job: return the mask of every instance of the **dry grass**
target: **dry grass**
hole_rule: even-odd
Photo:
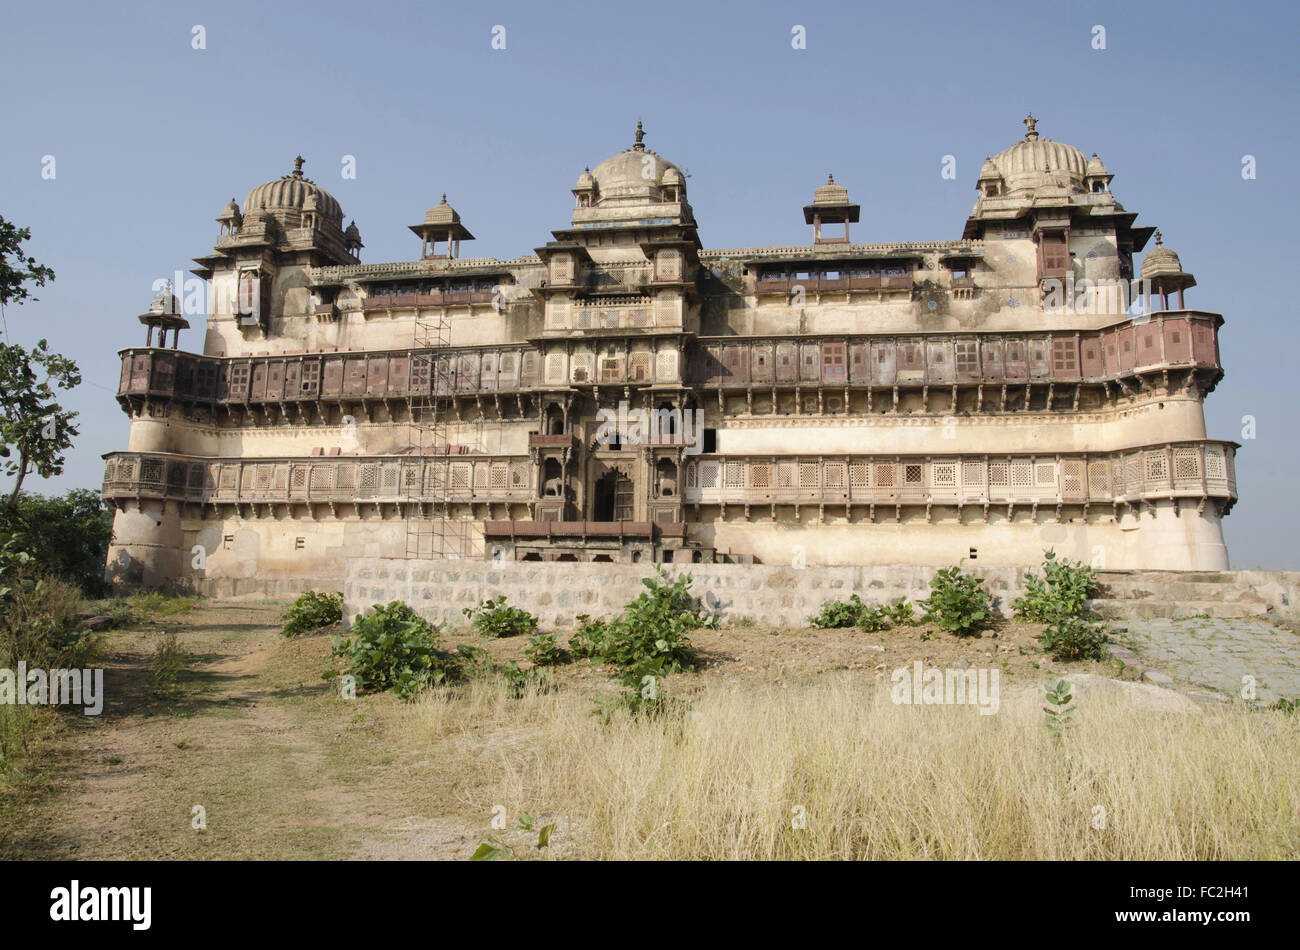
[[[435,743],[463,734],[501,736],[492,746],[502,775],[495,798],[511,812],[563,817],[579,855],[606,859],[1295,859],[1300,851],[1300,719],[1235,707],[1179,714],[1135,710],[1123,700],[1098,696],[1080,700],[1064,744],[1056,746],[1045,729],[1037,695],[1005,696],[1000,713],[984,717],[970,707],[893,705],[886,691],[844,674],[790,687],[716,685],[695,695],[688,716],[651,720],[617,717],[607,727],[591,714],[591,697],[562,692],[508,700],[488,683],[435,694],[413,706],[408,713]],[[1104,828],[1094,827],[1098,805],[1105,809]],[[807,825],[795,829],[798,807]]]

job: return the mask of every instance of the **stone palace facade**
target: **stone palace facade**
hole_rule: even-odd
[[[363,265],[360,234],[332,196],[296,169],[223,209],[215,250],[196,260],[209,302],[201,354],[177,348],[187,323],[172,292],[161,292],[145,315],[146,346],[124,349],[118,400],[131,421],[127,449],[107,455],[103,497],[116,511],[108,577],[149,585],[208,578],[343,577],[346,556],[439,556],[544,560],[863,565],[1036,565],[1046,548],[1108,568],[1226,569],[1221,519],[1235,503],[1234,443],[1207,438],[1202,402],[1220,380],[1219,315],[1186,308],[1183,293],[1196,282],[1170,250],[1111,194],[1112,175],[1097,156],[1040,136],[1030,116],[1024,137],[983,163],[976,202],[959,240],[857,244],[850,235],[861,209],[831,177],[802,210],[812,243],[797,247],[704,248],[680,168],[645,147],[639,122],[634,145],[580,174],[571,222],[533,252],[510,260],[461,256],[473,236],[444,197],[414,226],[418,259]]]

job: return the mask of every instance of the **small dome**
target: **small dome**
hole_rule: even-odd
[[[999,179],[1001,175],[991,157],[987,157],[981,168],[979,176],[979,180]]]
[[[360,239],[360,233],[354,221],[352,221],[344,232],[346,238],[352,239],[353,238]]]
[[[1096,153],[1094,152],[1088,162],[1086,168],[1086,175],[1091,176],[1103,176],[1109,174],[1107,169]]]
[[[239,205],[233,197],[223,209],[222,218],[238,218],[240,215]]]
[[[171,290],[169,280],[167,289],[159,292],[154,296],[148,312],[153,315],[172,314],[178,314],[180,310],[178,300]]]
[[[815,190],[813,204],[818,206],[829,205],[846,205],[850,203],[847,188],[834,182],[833,175],[829,173],[827,183]]]
[[[574,190],[588,190],[594,187],[595,181],[591,173],[590,168],[586,168],[577,181]]]
[[[445,192],[440,203],[427,211],[423,221],[425,225],[442,225],[459,223],[460,218],[457,212],[448,204]]]
[[[1156,246],[1145,254],[1141,268],[1140,277],[1146,279],[1184,274],[1179,257],[1172,249],[1163,246],[1161,233],[1157,231],[1155,236],[1156,240]]]
[[[664,173],[662,177],[662,183],[665,185],[680,185],[682,182],[682,176],[678,169],[670,166]]]
[[[343,215],[341,207],[334,197],[303,176],[302,171],[303,160],[300,156],[295,159],[295,168],[293,172],[278,179],[258,186],[250,191],[244,203],[245,208],[257,210],[263,209],[273,214],[277,212],[300,213],[305,210],[312,210],[335,222],[341,222]],[[314,199],[315,208],[306,207],[309,196]]]

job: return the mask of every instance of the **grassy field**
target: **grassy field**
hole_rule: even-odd
[[[1037,649],[1030,625],[1006,624],[993,636],[963,640],[921,625],[878,633],[751,626],[698,632],[702,669],[667,680],[683,714],[651,719],[595,717],[596,699],[617,689],[608,671],[585,661],[556,669],[552,688],[513,698],[491,679],[434,691],[407,705],[388,695],[343,699],[322,680],[331,632],[291,639],[278,637],[281,603],[159,604],[104,640],[107,700],[103,716],[53,715],[26,769],[0,793],[0,851],[6,858],[468,858],[487,839],[516,858],[1300,858],[1300,718],[1223,703],[1175,713],[1135,708],[1114,690],[1082,692],[1060,741],[1045,728],[1041,689],[1048,679],[1070,671],[1122,677],[1117,665],[1053,663]],[[996,716],[967,706],[896,705],[889,698],[889,672],[918,660],[929,666],[995,668],[1001,673],[1002,701]],[[526,643],[516,639],[486,644],[497,662],[519,657]],[[536,848],[538,827],[555,825],[548,848]],[[536,816],[531,832],[518,827],[522,815]],[[478,643],[467,633],[451,643]]]

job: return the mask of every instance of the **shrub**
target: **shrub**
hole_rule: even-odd
[[[386,605],[376,605],[371,615],[358,615],[349,636],[336,637],[331,644],[331,657],[342,666],[342,673],[354,677],[358,692],[392,690],[399,698],[409,699],[424,688],[441,683],[456,672],[456,657],[438,648],[439,639],[435,628],[402,601],[394,601]],[[325,677],[330,680],[341,671],[334,669],[326,672]]]
[[[483,637],[494,638],[534,634],[539,626],[537,618],[525,610],[507,605],[506,597],[502,595],[494,599],[483,600],[477,607],[462,609],[465,616],[471,619],[473,629]]]
[[[1058,613],[1045,626],[1038,638],[1039,643],[1056,659],[1064,661],[1079,660],[1100,660],[1103,656],[1105,644],[1108,638],[1106,627],[1083,616]]]
[[[697,656],[688,634],[706,624],[706,619],[694,607],[689,594],[692,576],[684,573],[669,585],[661,570],[656,569],[656,577],[643,579],[646,590],[625,607],[622,615],[606,625],[601,657],[619,667],[618,680],[627,686],[639,689],[646,677],[661,678],[676,672],[694,670]]]
[[[539,634],[531,638],[530,644],[524,651],[524,655],[537,667],[556,665],[561,665],[569,662],[571,658],[570,652],[559,646],[555,634]]]
[[[1055,552],[1049,550],[1045,555],[1043,565],[1044,575],[1042,579],[1027,574],[1024,594],[1013,603],[1015,614],[1020,619],[1044,623],[1053,622],[1062,617],[1081,617],[1087,615],[1087,601],[1097,591],[1095,569],[1080,562],[1073,563],[1066,559],[1057,560]]]
[[[586,614],[577,616],[578,630],[570,638],[568,647],[574,657],[582,659],[599,659],[603,657],[604,646],[608,631],[608,622],[592,619]]]
[[[98,647],[99,637],[84,628],[79,618],[82,606],[80,591],[74,585],[55,576],[31,576],[19,574],[14,576],[6,596],[0,599],[0,653],[10,666],[21,660],[32,666],[51,667],[79,667],[88,665]]]
[[[148,620],[156,620],[160,618],[176,616],[192,609],[198,604],[198,598],[193,596],[179,596],[167,591],[155,590],[133,594],[127,599],[127,603],[136,617]]]
[[[282,635],[291,636],[325,627],[342,621],[343,593],[322,593],[307,591],[298,597],[282,616],[284,623]]]
[[[77,587],[88,597],[102,596],[110,592],[104,577],[113,519],[112,512],[103,505],[99,492],[86,489],[72,489],[62,496],[43,496],[24,492],[20,493],[13,506],[0,512],[0,538],[13,539],[47,572]]]
[[[866,607],[857,594],[852,594],[848,602],[835,600],[824,602],[818,615],[809,618],[810,626],[821,629],[835,629],[851,627],[855,625],[862,610]]]
[[[979,579],[955,566],[940,570],[931,580],[932,593],[930,597],[919,602],[928,620],[932,619],[947,631],[963,636],[972,635],[986,626],[993,618],[992,597],[982,586]]]
[[[894,623],[900,625],[913,625],[916,621],[913,604],[904,597],[895,601],[886,609],[889,619]]]
[[[151,661],[149,692],[157,700],[177,700],[182,692],[179,682],[179,676],[184,668],[187,652],[181,647],[176,633],[168,633],[159,638]]]

